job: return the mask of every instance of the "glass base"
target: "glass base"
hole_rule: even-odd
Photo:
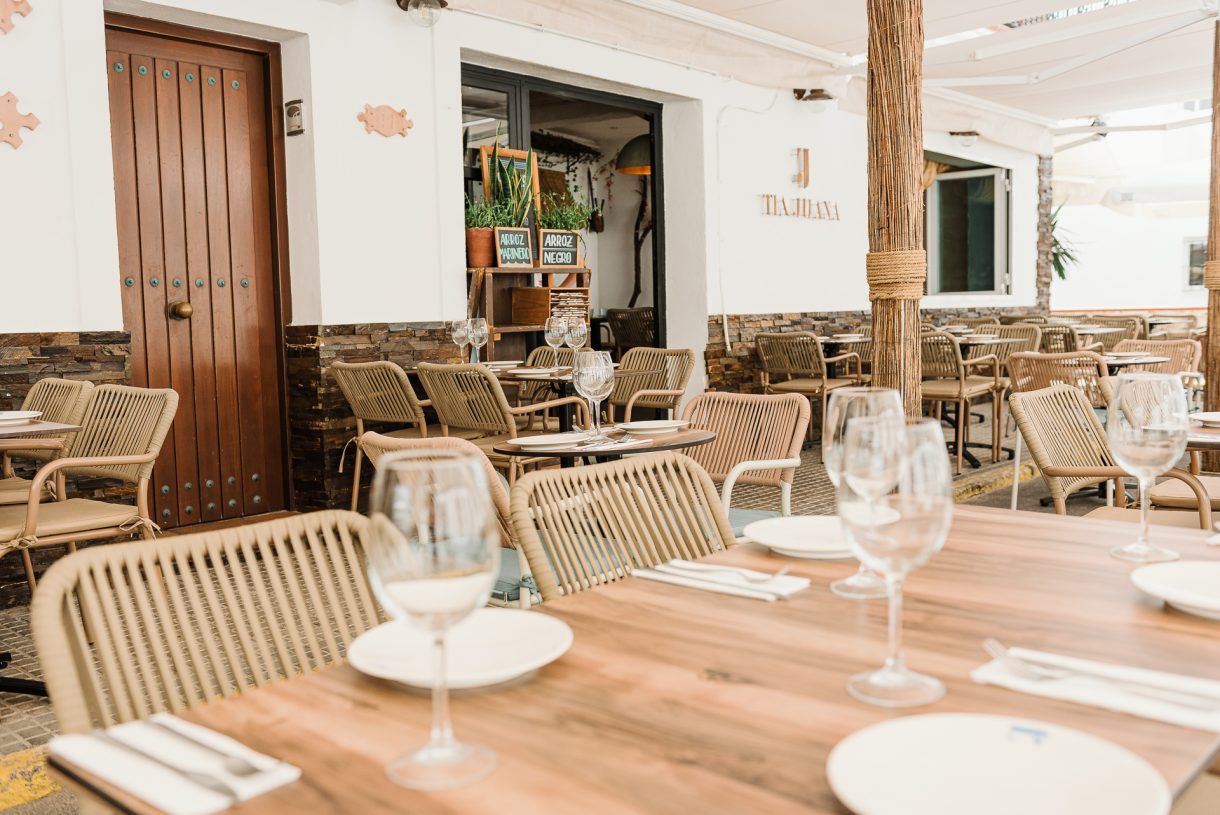
[[[888,596],[886,583],[884,578],[869,570],[861,570],[848,577],[830,583],[830,589],[835,595],[849,599],[862,600],[881,599]]]
[[[849,693],[857,699],[869,704],[890,708],[912,707],[934,703],[945,695],[945,686],[933,677],[920,674],[904,669],[895,671],[887,668],[851,676],[846,686]]]
[[[448,747],[438,748],[429,745],[417,751],[405,754],[391,761],[386,768],[387,775],[393,782],[408,788],[430,790],[451,789],[472,783],[485,777],[495,769],[498,761],[495,752],[485,747],[456,743]]]
[[[1124,546],[1112,548],[1109,553],[1114,558],[1131,562],[1144,563],[1151,563],[1175,561],[1180,558],[1180,554],[1172,550],[1153,545],[1141,543],[1135,543]]]

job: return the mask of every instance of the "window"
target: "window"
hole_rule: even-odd
[[[1185,242],[1187,273],[1187,286],[1192,287],[1203,287],[1204,275],[1204,268],[1207,258],[1207,238],[1187,238]]]
[[[1009,181],[1007,169],[990,167],[941,173],[926,192],[926,243],[928,255],[928,293],[1008,293],[1010,286],[1008,240],[1009,229],[1008,216]]]

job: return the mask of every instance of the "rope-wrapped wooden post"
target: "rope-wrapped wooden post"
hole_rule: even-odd
[[[920,330],[919,305],[926,277],[926,257],[923,247],[923,152],[921,95],[923,35],[923,0],[868,0],[868,206],[869,252],[866,263],[873,317],[873,385],[901,390],[907,415],[920,414]]]
[[[1204,269],[1204,285],[1208,291],[1207,342],[1205,357],[1206,387],[1205,396],[1206,409],[1210,411],[1220,410],[1220,20],[1216,25],[1213,60],[1213,75],[1211,157],[1209,201],[1209,221],[1206,263]],[[1210,472],[1220,470],[1220,453],[1210,452],[1203,455],[1203,467]]]

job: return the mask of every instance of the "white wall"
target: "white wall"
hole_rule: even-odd
[[[1060,212],[1058,228],[1077,250],[1079,264],[1067,270],[1067,280],[1052,279],[1051,302],[1054,310],[1070,310],[1206,308],[1207,292],[1200,287],[1192,289],[1186,285],[1186,239],[1207,236],[1207,214],[1181,218],[1160,218],[1125,214],[1101,205],[1076,206],[1066,205]]]

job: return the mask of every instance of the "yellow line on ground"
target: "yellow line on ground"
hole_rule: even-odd
[[[62,789],[53,779],[47,771],[46,756],[46,747],[36,747],[0,757],[0,810],[6,809],[38,800]]]

